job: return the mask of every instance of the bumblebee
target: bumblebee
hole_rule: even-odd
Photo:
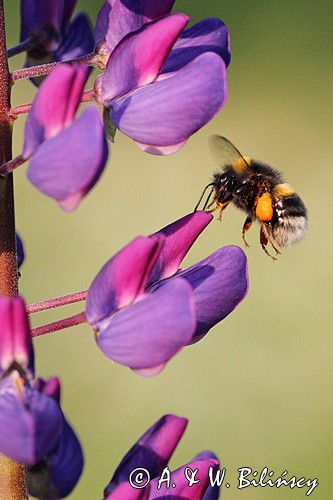
[[[281,173],[277,170],[268,165],[247,157],[243,157],[237,148],[227,139],[221,136],[212,136],[211,145],[221,164],[220,171],[214,174],[212,182],[206,186],[195,208],[197,211],[208,188],[212,187],[203,207],[207,212],[214,212],[218,210],[220,219],[225,208],[232,203],[247,214],[242,231],[242,237],[247,248],[249,246],[245,237],[253,222],[257,220],[260,225],[260,244],[265,253],[275,261],[277,255],[281,253],[277,246],[281,248],[298,243],[303,237],[307,227],[307,210],[302,200],[290,185],[285,182]],[[269,243],[275,252],[275,256],[270,254],[267,248]]]

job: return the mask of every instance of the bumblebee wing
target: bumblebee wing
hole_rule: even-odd
[[[211,152],[216,162],[218,162],[220,166],[242,164],[246,168],[250,168],[249,160],[243,157],[239,150],[233,145],[231,141],[224,137],[219,135],[212,135],[209,140],[209,144]]]

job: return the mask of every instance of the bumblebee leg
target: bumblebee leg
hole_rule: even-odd
[[[242,238],[245,244],[245,247],[249,247],[249,245],[246,240],[245,235],[245,234],[250,228],[253,222],[253,220],[252,218],[248,216],[243,226],[242,233]]]
[[[229,204],[233,199],[233,198],[234,197],[230,196],[222,201],[224,202],[219,201],[220,192],[218,192],[214,197],[212,201],[207,207],[206,212],[211,213],[219,209],[220,213],[219,214],[219,220],[221,220],[223,211]],[[216,206],[212,209],[209,208],[212,206],[214,205]]]
[[[276,261],[277,259],[277,258],[271,255],[266,248],[267,245],[269,240],[268,239],[263,228],[263,224],[261,224],[260,229],[260,243],[262,248],[266,254],[267,255],[273,260]]]
[[[216,211],[219,207],[219,205],[215,199],[207,206],[206,211],[208,213],[212,213]],[[212,207],[214,208],[211,208]]]
[[[219,211],[220,209],[218,220],[222,221],[222,214],[224,210],[229,204],[231,202],[231,198],[230,200],[226,201],[221,204],[219,204]]]
[[[282,253],[276,248],[276,247],[273,242],[273,239],[271,225],[269,224],[264,224],[266,223],[262,224],[263,230],[267,239],[271,245],[274,250],[275,250],[277,256],[278,255]]]

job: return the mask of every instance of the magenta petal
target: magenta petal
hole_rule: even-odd
[[[183,259],[198,237],[212,220],[212,215],[202,211],[189,214],[165,227],[158,232],[151,236],[162,235],[166,237],[165,242],[151,273],[147,287],[157,281],[171,276],[176,273]]]
[[[97,109],[89,106],[78,119],[69,127],[53,138],[44,142],[32,156],[27,173],[28,178],[35,187],[45,194],[55,199],[62,208],[69,211],[75,209],[81,200],[93,187],[102,173],[107,162],[107,144],[102,123]]]
[[[222,320],[235,309],[240,302],[246,297],[248,286],[247,259],[242,249],[236,246],[230,245],[218,250],[202,261],[179,272],[179,275],[188,281],[192,288],[195,300],[195,307],[197,322],[194,341],[198,340],[209,331],[209,329]]]
[[[29,319],[27,314],[24,300],[19,296],[11,298],[7,298],[0,296],[0,375],[13,365],[13,363],[17,363],[22,369],[26,371],[32,376],[33,374],[33,351]]]
[[[212,459],[216,461],[216,465],[214,468],[213,478],[215,478],[216,477],[219,465],[219,460],[217,456],[212,452],[208,450],[206,451],[201,452],[195,456],[193,460]],[[219,499],[220,491],[220,487],[216,485],[212,486],[213,485],[209,484],[202,498],[202,500],[217,500]]]
[[[214,52],[221,56],[228,67],[230,60],[230,42],[228,29],[221,20],[214,18],[209,18],[203,20],[183,31],[173,48],[163,67],[163,73],[175,72],[204,52]]]
[[[91,325],[95,325],[99,321],[123,307],[127,306],[143,293],[149,275],[163,244],[163,237],[153,239],[142,237],[138,237],[132,241],[107,262],[95,278],[88,291],[86,306],[86,312],[87,320]]]
[[[194,460],[183,466],[172,473],[172,482],[177,486],[172,489],[172,493],[170,496],[170,490],[166,488],[166,484],[162,483],[161,487],[158,491],[157,486],[159,478],[153,480],[150,485],[150,491],[149,500],[152,500],[157,498],[161,498],[165,499],[169,497],[185,500],[201,499],[203,496],[209,485],[209,468],[216,469],[218,462],[213,459],[207,458],[205,459]],[[186,468],[191,468],[188,472],[191,478],[191,471],[198,469],[198,471],[195,477],[200,481],[190,487],[186,475]]]
[[[105,489],[104,494],[106,496],[113,492],[118,485],[123,482],[127,482],[130,473],[138,467],[148,469],[151,478],[158,477],[168,463],[182,436],[185,431],[188,421],[184,418],[169,414],[162,417],[142,435],[121,461],[108,485]]]
[[[72,124],[82,93],[88,74],[88,69],[81,65],[66,65],[64,64],[59,66],[45,79],[38,92],[34,100],[25,125],[25,132],[24,145],[22,154],[26,159],[30,157],[42,142],[54,136],[60,132],[66,127]]]
[[[129,482],[122,482],[109,494],[106,496],[104,496],[104,500],[148,500],[149,496],[149,485],[143,489],[137,489],[133,488]]]
[[[168,14],[171,10],[174,3],[174,0],[117,0],[107,0],[103,5],[98,15],[95,31],[95,39],[98,45],[105,40],[107,46],[107,50],[109,54],[123,38],[130,33],[139,29],[143,24]]]
[[[226,101],[226,68],[222,58],[213,52],[201,55],[177,72],[168,77],[136,90],[127,96],[112,102],[111,117],[116,127],[136,141],[145,144],[154,146],[170,146],[184,141],[213,118]]]
[[[96,83],[100,100],[106,107],[112,99],[121,96],[134,89],[153,82],[159,73],[162,66],[166,58],[179,35],[189,20],[188,16],[181,14],[171,14],[157,20],[146,24],[139,30],[126,37],[115,49],[112,53],[108,61],[105,71]]]
[[[97,343],[106,356],[119,363],[134,369],[141,369],[152,368],[166,362],[180,350],[192,337],[195,327],[195,317],[193,309],[192,289],[185,280],[175,278],[153,293],[148,295],[140,301],[135,303],[111,316],[98,324],[99,332],[97,336]]]

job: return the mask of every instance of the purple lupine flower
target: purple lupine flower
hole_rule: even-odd
[[[96,277],[88,290],[86,312],[87,321],[95,328],[97,344],[107,357],[130,368],[142,375],[151,376],[160,372],[164,367],[166,362],[184,346],[198,341],[217,323],[230,314],[247,294],[247,264],[245,254],[239,247],[229,246],[219,249],[203,261],[179,271],[179,265],[194,242],[203,230],[212,220],[212,215],[199,211],[186,216],[147,238],[140,237],[134,240],[108,261]]]
[[[25,126],[25,137],[22,155],[25,159],[30,159],[27,175],[32,184],[45,194],[55,199],[64,210],[70,211],[76,208],[82,199],[93,187],[102,173],[106,164],[108,153],[107,142],[98,110],[92,106],[88,106],[79,118],[75,119],[75,114],[79,105],[83,90],[88,74],[87,68],[80,65],[60,65],[44,81],[35,98]]]
[[[142,0],[106,0],[99,12],[95,29],[95,36],[97,52],[102,55],[106,64],[110,55],[119,42],[128,35],[140,29],[143,25],[166,15],[170,13],[175,2],[174,0],[162,0],[158,2]],[[221,20],[214,18],[207,18],[183,31],[173,48],[163,68],[168,72],[174,71],[184,65],[184,59],[188,62],[200,54],[209,50],[221,55],[228,67],[230,60],[230,43],[228,30]]]
[[[220,488],[216,482],[214,486],[210,484],[208,485],[206,490],[203,496],[202,497],[203,500],[218,500],[219,498],[219,494]],[[193,460],[195,461],[197,460],[210,459],[219,462],[218,458],[213,452],[209,450],[205,450],[196,455]]]
[[[46,63],[74,59],[92,52],[94,48],[94,39],[91,28],[89,19],[84,13],[80,13],[70,22],[71,17],[77,2],[76,0],[37,0],[21,0],[21,42],[30,39],[29,47],[27,53],[27,57],[26,66],[33,66]]]
[[[100,53],[106,62],[106,70],[94,83],[99,102],[110,109],[110,117],[117,128],[130,137],[144,150],[153,154],[170,154],[181,148],[189,137],[211,120],[223,105],[226,99],[226,68],[230,61],[229,38],[228,30],[219,19],[206,19],[184,31],[189,18],[183,14],[171,14],[159,17],[168,13],[174,2],[159,2],[159,9],[150,2],[124,2],[115,0],[105,3],[100,13],[95,31]]]
[[[62,498],[70,494],[80,478],[83,468],[84,462],[82,449],[79,441],[74,431],[62,413],[62,431],[55,446],[40,460],[28,469],[29,494],[38,497],[48,497],[53,498],[52,494],[58,498]],[[60,408],[60,384],[58,378],[52,378],[46,381],[41,379],[37,379],[34,385],[34,389],[53,398],[57,402]]]
[[[170,494],[169,490],[165,490],[165,485],[157,490],[158,479],[167,465],[184,432],[188,423],[187,419],[170,414],[162,417],[144,433],[124,457],[104,491],[104,498],[110,500],[116,500],[124,498],[152,500]],[[212,488],[209,484],[209,468],[218,469],[219,461],[212,452],[202,452],[190,462],[171,474],[176,487],[172,489],[172,497],[179,498],[214,500],[218,491],[217,487]],[[129,482],[130,475],[137,468],[148,470],[151,482],[145,489],[134,489]],[[199,484],[189,487],[184,473],[185,467],[189,467],[193,470],[198,468],[197,478],[201,480]],[[132,474],[131,479],[135,484],[135,478]]]
[[[55,447],[62,432],[62,416],[59,407],[53,399],[35,390],[29,386],[28,382],[23,379],[17,371],[13,372],[0,382],[0,428],[8,431],[0,433],[0,452],[18,462],[31,466],[40,460]]]
[[[29,465],[33,465],[50,451],[56,444],[62,431],[62,415],[58,405],[52,398],[33,389],[28,381],[34,376],[33,352],[29,322],[23,299],[18,296],[8,299],[0,296],[0,371],[1,375],[0,384],[0,428],[7,431],[0,433],[0,452],[18,462]]]
[[[34,364],[31,331],[24,301],[20,296],[8,299],[0,296],[0,428],[7,430],[0,433],[0,452],[18,462],[29,466],[29,486],[31,494],[40,497],[50,493],[52,498],[65,497],[73,489],[81,474],[83,466],[83,453],[78,439],[64,416],[60,406],[60,385],[58,379],[52,378],[47,381],[40,379],[31,384],[34,373]]]

